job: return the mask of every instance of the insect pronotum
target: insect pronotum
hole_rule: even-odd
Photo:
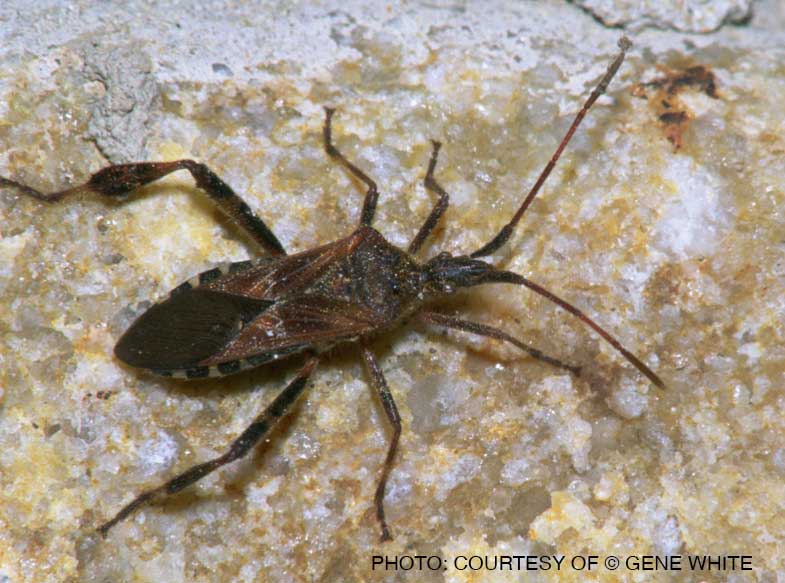
[[[458,288],[502,282],[526,287],[581,319],[655,385],[665,387],[659,377],[591,318],[561,298],[519,274],[497,268],[482,259],[505,245],[590,107],[606,89],[632,44],[624,37],[619,42],[620,51],[578,113],[563,140],[511,220],[487,244],[467,255],[454,256],[443,252],[422,262],[415,258],[447,208],[449,196],[434,176],[441,144],[435,140],[424,181],[425,188],[438,199],[406,251],[395,247],[372,227],[378,196],[377,184],[339,151],[332,141],[332,121],[335,110],[327,107],[323,133],[325,152],[367,187],[359,226],[349,237],[289,256],[276,236],[236,193],[204,164],[188,159],[166,162],[145,162],[109,166],[97,172],[83,185],[47,195],[19,182],[0,177],[0,184],[49,203],[83,190],[110,197],[124,197],[140,187],[178,170],[189,170],[198,187],[265,250],[268,256],[211,269],[178,286],[164,299],[142,314],[119,339],[114,354],[124,363],[164,377],[195,379],[227,375],[302,353],[305,360],[296,376],[231,444],[223,455],[192,467],[161,485],[139,494],[97,529],[102,535],[144,505],[173,495],[224,465],[245,456],[268,433],[301,396],[323,353],[339,343],[358,343],[374,390],[378,393],[393,432],[373,499],[383,541],[392,539],[385,517],[384,496],[402,428],[397,408],[377,360],[369,346],[370,339],[410,318],[507,342],[541,360],[579,375],[579,369],[554,359],[497,328],[434,311],[429,305]]]

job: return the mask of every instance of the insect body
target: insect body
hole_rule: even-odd
[[[176,288],[166,300],[154,306],[140,317],[118,342],[115,352],[119,359],[132,366],[147,369],[159,375],[192,378],[224,375],[307,350],[321,352],[340,342],[358,338],[388,328],[421,304],[424,291],[424,272],[410,256],[391,245],[374,228],[363,226],[350,236],[321,247],[293,255],[237,263],[208,271]]]
[[[14,188],[42,200],[53,201],[80,189],[111,197],[124,196],[139,187],[178,170],[189,170],[199,187],[271,255],[209,270],[175,288],[168,297],[140,316],[116,344],[115,355],[126,364],[167,377],[195,379],[225,375],[302,353],[306,361],[293,380],[220,456],[193,467],[156,488],[143,492],[97,529],[103,534],[143,505],[178,492],[218,468],[241,457],[260,441],[301,395],[323,352],[339,343],[358,342],[374,389],[379,395],[393,432],[375,495],[375,506],[384,541],[391,538],[384,511],[384,493],[402,429],[399,414],[379,365],[368,341],[408,318],[506,341],[542,360],[577,374],[579,369],[551,358],[499,329],[436,312],[429,305],[458,288],[494,283],[520,284],[545,297],[584,321],[657,386],[665,386],[656,374],[580,310],[523,276],[499,269],[479,258],[495,252],[507,241],[591,105],[601,95],[620,66],[630,43],[624,38],[619,42],[621,51],[578,114],[552,159],[510,222],[491,241],[473,253],[455,257],[443,252],[422,263],[415,257],[447,208],[448,194],[433,177],[441,144],[435,141],[425,179],[425,188],[439,196],[435,206],[405,252],[391,244],[372,226],[378,195],[377,184],[333,146],[331,131],[334,110],[326,108],[324,139],[326,152],[367,186],[359,228],[347,237],[315,249],[288,255],[274,234],[222,180],[202,164],[189,160],[161,163],[148,162],[111,166],[93,175],[86,185],[48,195],[9,179],[0,178],[0,185]]]

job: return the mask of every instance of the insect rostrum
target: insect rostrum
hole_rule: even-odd
[[[275,235],[235,192],[206,166],[192,160],[113,165],[95,173],[85,185],[47,195],[16,181],[0,177],[0,184],[50,203],[82,190],[110,197],[124,197],[138,188],[177,170],[188,170],[200,188],[269,254],[263,257],[211,269],[187,281],[139,317],[118,341],[114,353],[121,362],[162,376],[187,379],[222,376],[301,353],[306,360],[292,381],[219,457],[194,466],[160,486],[143,492],[97,529],[103,534],[143,505],[174,494],[222,466],[246,455],[279,421],[303,392],[323,353],[338,343],[358,343],[373,387],[378,394],[393,432],[375,495],[375,507],[383,541],[392,539],[384,511],[384,491],[395,457],[402,424],[394,401],[369,340],[411,318],[508,342],[539,359],[579,375],[579,368],[560,362],[496,328],[440,313],[431,307],[437,300],[459,288],[495,283],[522,285],[577,316],[608,342],[655,385],[664,386],[659,377],[584,313],[549,291],[518,274],[496,268],[481,258],[494,253],[508,240],[590,107],[606,88],[623,61],[629,42],[625,37],[619,43],[621,50],[578,114],[559,147],[514,216],[489,242],[469,255],[453,256],[444,252],[422,262],[416,256],[448,207],[448,194],[434,178],[441,143],[434,141],[425,179],[425,188],[436,195],[438,200],[406,251],[391,244],[372,226],[378,195],[376,183],[342,154],[332,142],[333,109],[326,108],[324,142],[326,153],[367,186],[359,227],[347,237],[320,247],[289,255]]]

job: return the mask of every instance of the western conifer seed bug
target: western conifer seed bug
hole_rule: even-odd
[[[433,311],[430,304],[459,288],[495,283],[522,285],[581,319],[656,386],[665,387],[658,375],[579,309],[523,276],[497,268],[482,259],[504,246],[550,173],[583,118],[616,74],[631,43],[624,37],[619,42],[620,51],[578,113],[562,141],[513,217],[487,244],[467,255],[454,256],[444,252],[422,262],[415,258],[448,207],[448,194],[434,177],[441,144],[435,140],[423,184],[438,200],[406,250],[393,246],[372,226],[378,197],[377,184],[338,150],[332,139],[333,108],[326,108],[323,135],[325,152],[367,187],[359,226],[350,236],[316,248],[289,255],[275,235],[238,195],[204,164],[188,159],[166,162],[145,162],[109,166],[97,172],[83,185],[49,194],[0,176],[0,185],[51,203],[80,190],[118,199],[175,171],[188,170],[199,187],[269,255],[208,270],[176,287],[167,297],[144,312],[121,337],[115,348],[115,356],[124,363],[161,376],[187,380],[228,375],[301,353],[306,360],[295,377],[230,445],[224,454],[192,467],[164,483],[137,496],[97,529],[103,535],[142,506],[175,494],[224,465],[243,457],[263,439],[301,396],[323,353],[339,343],[358,343],[372,384],[393,431],[373,500],[383,540],[392,539],[385,517],[384,498],[386,483],[392,469],[401,432],[401,422],[397,407],[369,342],[373,338],[413,317],[427,323],[504,341],[539,359],[579,375],[579,369],[556,360],[497,328]]]

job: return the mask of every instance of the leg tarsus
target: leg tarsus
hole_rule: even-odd
[[[367,189],[362,211],[360,225],[371,226],[372,224],[378,199],[378,189],[376,183],[367,175],[354,164],[347,159],[334,145],[332,141],[332,119],[336,109],[329,107],[325,107],[325,120],[323,130],[324,145],[326,153],[332,158],[336,160],[342,165],[355,177],[361,181],[366,185]]]
[[[44,202],[56,202],[68,195],[86,189],[84,185],[52,193],[44,193],[24,184],[0,176],[0,187],[9,187],[17,190],[28,196],[35,198]]]
[[[392,468],[401,432],[401,420],[393,398],[378,362],[370,348],[364,345],[362,351],[366,366],[371,378],[371,382],[381,401],[388,419],[393,428],[393,433],[374,497],[374,502],[377,516],[382,532],[380,539],[383,542],[393,540],[385,518],[384,503],[384,497],[387,481]]]
[[[435,228],[439,220],[449,206],[449,195],[435,179],[434,174],[439,152],[442,145],[440,141],[432,140],[433,149],[424,181],[425,188],[430,191],[437,193],[439,197],[426,220],[410,244],[408,251],[411,255],[417,253],[426,239]]]
[[[246,455],[276,424],[284,416],[291,406],[303,392],[310,377],[318,361],[317,357],[311,356],[292,381],[244,431],[233,442],[224,454],[206,462],[193,466],[160,486],[143,492],[119,511],[114,517],[97,528],[98,532],[105,537],[108,531],[116,524],[129,516],[142,506],[160,500],[178,492],[203,478],[217,469]]]

